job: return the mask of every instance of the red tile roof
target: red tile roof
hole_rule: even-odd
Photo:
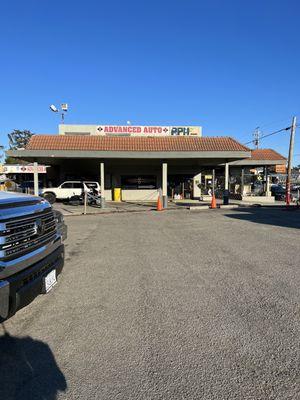
[[[31,139],[26,148],[28,150],[63,150],[108,151],[127,151],[150,152],[188,151],[192,152],[215,151],[250,151],[249,149],[235,140],[229,137],[185,137],[187,136],[143,137],[101,136],[89,136],[39,135],[34,135]]]
[[[286,158],[280,154],[275,151],[271,149],[257,149],[251,151],[251,159],[254,160],[286,160]]]

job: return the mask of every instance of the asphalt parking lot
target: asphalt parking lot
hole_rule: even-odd
[[[289,212],[278,209],[251,208],[231,211],[215,210],[192,212],[185,210],[66,217],[69,230],[65,268],[58,285],[47,296],[42,296],[0,327],[0,400],[13,399],[206,399],[254,399],[300,399],[300,310],[299,303],[300,269],[299,237],[300,233],[300,211]]]

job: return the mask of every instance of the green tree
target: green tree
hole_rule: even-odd
[[[27,147],[26,146],[33,134],[30,130],[13,130],[9,135],[8,133],[9,144],[9,148],[10,150],[14,150],[19,149]]]

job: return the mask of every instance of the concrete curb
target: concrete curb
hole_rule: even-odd
[[[81,212],[75,212],[67,214],[63,214],[64,217],[82,216],[89,215],[98,215],[96,216],[103,215],[119,214],[132,213],[144,213],[155,212],[153,213],[159,212],[155,209],[142,210],[144,209],[137,210],[139,209],[131,210],[111,210],[107,209],[107,211],[95,212],[86,212],[88,213],[84,214]],[[163,209],[163,210],[158,213],[161,213],[175,211],[180,211],[187,210],[187,208],[185,207],[180,207],[182,208],[174,209],[176,208],[171,208]]]
[[[68,214],[63,214],[65,218],[66,217],[78,216],[93,215],[98,215],[96,216],[103,215],[116,214],[133,213],[146,212],[153,211],[157,211],[155,210],[125,210],[127,211],[119,210],[106,210],[108,211],[94,212],[88,212],[85,214],[82,212],[75,212]]]
[[[249,208],[266,208],[264,209],[271,208],[284,209],[287,207],[280,205],[272,205],[248,203],[249,204],[231,204],[227,205],[219,204],[216,209],[222,209],[227,210]],[[113,214],[136,213],[143,213],[154,212],[158,211],[154,208],[150,209],[124,209],[120,210],[116,209],[108,209],[108,208],[98,212],[88,212],[84,215],[108,215]],[[210,210],[210,205],[196,205],[194,206],[183,206],[176,208],[171,207],[163,210],[163,212],[186,210],[194,212],[201,211],[205,211]],[[64,217],[83,216],[84,214],[80,211],[76,212],[72,212],[68,211],[68,213],[63,213]],[[291,205],[291,209],[295,210],[300,208]]]
[[[191,211],[201,211],[208,210],[211,208],[207,205],[202,205],[204,206],[190,206],[188,209]]]
[[[218,208],[225,209],[233,209],[238,208],[241,206],[237,204],[230,204],[228,205],[220,205],[220,207]]]
[[[211,206],[205,205],[203,206],[190,206],[189,209],[191,211],[198,211],[209,210]],[[234,204],[230,205],[231,204],[227,205],[217,205],[217,209],[235,209],[241,207],[240,205]]]

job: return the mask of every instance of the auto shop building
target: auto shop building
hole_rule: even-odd
[[[73,125],[60,130],[60,135],[34,135],[25,149],[8,151],[9,156],[40,164],[48,165],[47,172],[47,178],[53,185],[57,185],[66,180],[95,180],[99,181],[106,200],[113,200],[114,188],[121,188],[123,201],[152,201],[157,199],[157,192],[161,187],[165,206],[168,198],[173,197],[177,193],[181,193],[188,198],[200,198],[202,185],[204,177],[203,171],[211,171],[216,168],[224,173],[224,190],[229,189],[229,171],[231,163],[238,163],[246,159],[251,159],[251,150],[230,137],[201,137],[201,130],[196,127],[113,127],[99,126],[93,130],[90,125],[80,126]]]

